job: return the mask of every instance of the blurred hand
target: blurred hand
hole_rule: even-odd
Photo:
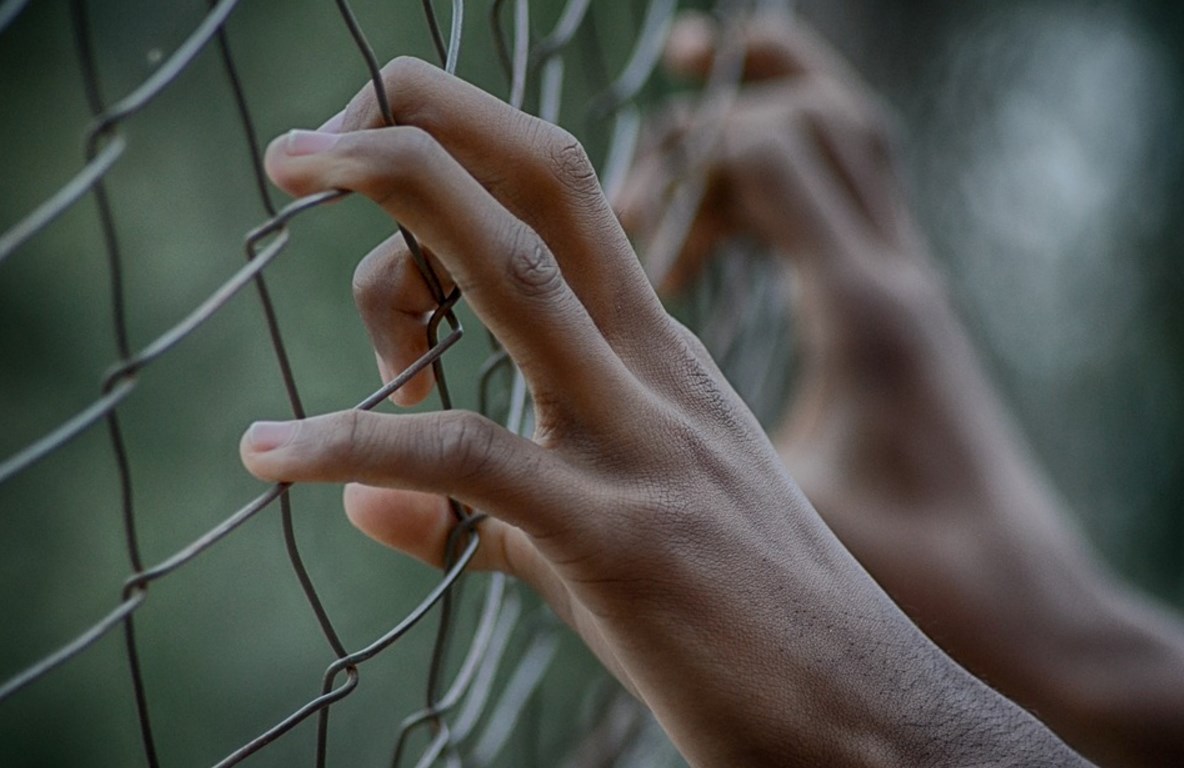
[[[486,513],[476,565],[518,575],[540,592],[626,686],[653,710],[681,750],[695,765],[779,765],[800,760],[837,764],[918,764],[944,754],[980,761],[1018,753],[1075,759],[1031,718],[965,674],[921,635],[846,553],[786,474],[779,456],[693,336],[666,314],[646,280],[580,146],[566,132],[526,115],[422,62],[401,58],[384,70],[397,127],[383,127],[369,87],[321,132],[292,132],[270,144],[265,160],[270,177],[295,196],[338,188],[365,194],[413,232],[523,371],[536,409],[536,432],[528,441],[471,412],[401,415],[343,412],[296,422],[254,424],[242,440],[242,460],[253,474],[272,481],[347,482],[346,507],[353,522],[380,541],[438,565],[453,521],[444,494]],[[355,281],[359,304],[387,376],[423,352],[425,316],[435,305],[397,236],[364,259]],[[410,403],[427,393],[423,380],[400,397]]]
[[[1122,765],[1177,765],[1184,756],[1184,636],[1179,625],[1112,583],[1068,520],[988,381],[915,232],[893,169],[884,111],[856,76],[807,28],[777,15],[759,17],[742,29],[746,82],[717,127],[702,122],[721,118],[712,109],[681,101],[665,115],[617,202],[623,222],[645,246],[672,189],[687,174],[701,173],[707,191],[686,243],[661,283],[675,292],[694,276],[722,238],[740,233],[781,254],[796,279],[793,326],[802,353],[796,386],[774,440],[793,476],[839,538],[913,619],[956,659],[1028,707],[1086,753]],[[676,72],[702,77],[729,38],[702,16],[689,16],[673,29],[667,62]],[[718,138],[695,158],[701,130]]]
[[[765,14],[749,20],[736,39],[728,39],[707,17],[687,13],[674,28],[666,52],[667,66],[677,75],[706,79],[718,56],[742,55],[745,85],[722,114],[686,100],[677,101],[653,124],[641,153],[615,205],[627,230],[643,243],[648,242],[668,202],[668,191],[686,176],[699,174],[706,182],[706,192],[686,242],[667,274],[657,276],[664,291],[677,292],[695,275],[716,242],[731,235],[744,233],[801,260],[817,260],[838,249],[908,250],[915,247],[907,209],[899,189],[892,161],[888,113],[846,65],[807,28],[780,14]]]

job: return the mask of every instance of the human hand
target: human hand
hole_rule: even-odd
[[[1179,735],[1184,648],[1182,627],[1112,580],[1068,519],[988,380],[912,225],[888,152],[885,112],[841,60],[804,26],[774,15],[745,26],[739,35],[747,54],[747,83],[725,113],[707,153],[694,154],[712,109],[676,104],[617,203],[624,221],[646,245],[666,191],[684,170],[705,175],[707,192],[685,245],[662,280],[669,291],[684,286],[723,237],[742,233],[781,253],[797,279],[792,332],[799,338],[795,388],[773,439],[795,479],[841,541],[921,627],[956,659],[1026,706],[1079,748],[1114,765],[1176,765],[1184,751]],[[701,75],[728,44],[727,36],[696,15],[675,26],[666,58],[677,71]]]
[[[690,335],[666,315],[642,273],[579,145],[567,133],[516,111],[423,63],[402,58],[385,70],[398,128],[384,128],[366,88],[327,133],[295,133],[273,142],[267,153],[267,170],[280,186],[297,196],[337,187],[365,193],[413,231],[522,368],[537,410],[535,439],[528,442],[471,413],[394,416],[347,412],[280,427],[256,425],[243,439],[243,460],[260,477],[293,481],[350,481],[345,500],[351,518],[370,535],[432,563],[440,563],[453,518],[441,494],[449,495],[492,516],[481,524],[482,543],[474,566],[506,571],[535,586],[627,685],[648,700],[675,671],[624,639],[651,636],[671,643],[670,626],[685,621],[690,604],[702,616],[720,587],[691,565],[697,561],[721,579],[726,562],[746,563],[763,526],[781,520],[801,502],[760,431]],[[425,315],[435,306],[398,235],[367,256],[355,278],[360,306],[387,376],[401,370],[423,352]],[[426,394],[422,379],[402,400],[410,403]],[[766,517],[745,519],[748,504]]]
[[[787,255],[810,261],[826,260],[833,252],[871,249],[905,251],[915,246],[910,216],[895,173],[890,114],[852,69],[806,26],[781,13],[765,12],[745,21],[739,31],[731,34],[701,14],[685,13],[673,29],[666,51],[666,67],[678,75],[704,81],[719,57],[743,56],[744,83],[722,112],[709,100],[699,103],[679,98],[654,122],[629,178],[614,203],[626,227],[644,247],[652,241],[673,187],[694,176],[706,181],[703,197],[679,253],[656,256],[671,262],[657,266],[656,281],[665,292],[676,292],[693,279],[718,241],[735,234],[747,235]]]
[[[439,564],[453,519],[444,495],[486,513],[475,565],[517,575],[538,590],[627,687],[653,709],[680,749],[695,765],[780,764],[797,758],[869,764],[952,750],[962,754],[1004,748],[994,736],[1024,732],[1040,747],[1065,754],[1033,721],[966,675],[924,639],[846,553],[783,470],[774,449],[694,338],[664,312],[641,270],[580,146],[566,132],[532,118],[421,62],[402,58],[385,68],[385,81],[398,127],[383,128],[368,87],[322,132],[294,132],[271,143],[265,160],[272,179],[296,196],[340,187],[368,196],[413,232],[522,369],[536,410],[536,433],[528,441],[471,412],[387,415],[349,411],[285,424],[257,423],[243,436],[243,463],[260,478],[296,482],[347,482],[346,503],[351,519],[371,536],[420,558]],[[396,237],[365,259],[357,277],[359,303],[387,374],[400,370],[422,351],[425,316],[434,303]],[[403,400],[413,401],[427,390],[422,380]]]

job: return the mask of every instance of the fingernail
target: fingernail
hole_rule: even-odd
[[[338,133],[343,125],[345,114],[344,109],[333,116],[317,129],[318,132],[331,133]]]
[[[287,136],[284,149],[289,156],[306,156],[328,151],[341,139],[341,134],[302,130],[290,130]]]
[[[247,441],[251,450],[258,452],[269,451],[281,446],[290,440],[296,430],[296,422],[280,422],[260,421],[252,424],[247,433]]]

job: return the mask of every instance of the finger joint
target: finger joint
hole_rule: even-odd
[[[508,277],[515,289],[522,295],[533,298],[545,298],[557,294],[563,287],[562,277],[557,263],[537,235],[524,224],[516,223],[507,239],[510,244],[507,266]]]
[[[447,467],[451,476],[459,482],[477,477],[486,471],[492,458],[496,435],[493,423],[474,414],[454,413],[441,414],[439,428],[439,452],[438,461],[441,467]]]

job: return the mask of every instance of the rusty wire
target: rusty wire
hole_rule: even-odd
[[[359,686],[362,666],[394,645],[438,607],[439,618],[422,709],[406,716],[396,729],[390,764],[406,763],[410,734],[425,728],[431,738],[415,764],[490,764],[498,755],[554,656],[556,646],[555,621],[536,616],[530,621],[527,648],[515,661],[507,658],[510,634],[523,626],[523,602],[505,576],[488,578],[481,610],[458,670],[447,683],[445,665],[457,608],[455,589],[480,543],[480,514],[452,501],[456,520],[441,576],[412,612],[392,622],[389,631],[352,652],[342,641],[314,586],[297,545],[288,484],[275,484],[224,518],[220,523],[155,565],[144,561],[137,532],[133,469],[120,424],[120,406],[135,394],[141,374],[215,316],[250,283],[255,287],[292,415],[303,419],[305,411],[264,274],[291,242],[290,224],[346,194],[332,191],[298,199],[279,209],[270,199],[251,113],[225,28],[240,0],[212,0],[206,16],[152,74],[120,99],[109,100],[100,81],[87,0],[70,0],[70,14],[79,69],[92,117],[83,163],[72,178],[0,235],[0,265],[82,200],[91,198],[97,207],[110,284],[110,329],[117,355],[94,401],[0,463],[0,485],[10,480],[104,422],[121,489],[123,539],[130,572],[114,609],[54,651],[0,685],[0,702],[17,696],[91,648],[99,639],[121,627],[146,764],[160,766],[151,713],[151,686],[144,678],[134,616],[148,601],[152,584],[180,572],[251,519],[278,504],[287,557],[334,660],[324,670],[320,691],[278,722],[231,751],[217,766],[236,765],[315,716],[317,723],[315,763],[327,764],[331,708]],[[210,44],[216,44],[221,67],[229,83],[265,220],[244,236],[244,264],[177,323],[137,350],[130,341],[117,210],[108,192],[108,177],[129,146],[120,126],[160,97]],[[529,0],[514,1],[510,34],[503,27],[503,0],[490,4],[495,44],[508,78],[510,103],[522,108],[529,88],[537,88],[538,113],[558,122],[564,77],[564,51],[576,36],[591,26],[590,0],[567,0],[553,29],[532,46]],[[610,187],[618,182],[632,153],[640,119],[633,102],[656,65],[676,0],[646,0],[643,22],[621,74],[607,82],[591,106],[596,119],[613,118],[612,142],[601,173]],[[442,406],[452,408],[444,356],[465,333],[454,310],[461,297],[457,290],[445,294],[413,235],[399,226],[438,305],[428,325],[429,352],[354,407],[371,410],[426,368],[433,368]],[[512,379],[503,423],[523,435],[531,432],[529,397],[523,380],[500,349],[494,349],[476,385],[483,411],[491,408],[493,382],[498,371],[509,371]],[[466,2],[452,0],[447,41],[432,0],[422,0],[425,28],[444,68],[454,73],[460,59]],[[347,0],[334,1],[370,77],[383,115],[393,125],[378,60]],[[0,3],[0,34],[25,10],[27,0]],[[498,670],[508,665],[506,685],[495,691]]]

